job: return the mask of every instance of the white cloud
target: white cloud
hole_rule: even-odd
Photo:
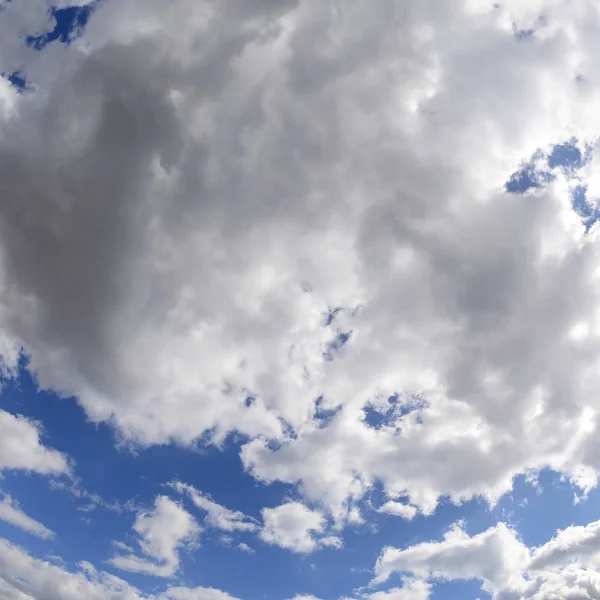
[[[326,520],[320,512],[312,510],[298,502],[289,502],[274,508],[265,508],[261,510],[264,524],[259,536],[264,541],[298,553],[309,553],[316,549],[318,543],[314,536],[324,532],[326,525]]]
[[[568,476],[585,491],[595,485],[600,468],[597,391],[600,386],[600,228],[586,232],[571,204],[571,177],[559,172],[548,186],[518,197],[504,192],[503,182],[536,151],[574,137],[594,155],[577,180],[597,194],[600,126],[599,8],[595,2],[559,0],[455,1],[368,3],[304,1],[227,0],[212,4],[182,0],[119,0],[99,4],[83,40],[68,47],[55,45],[38,54],[24,45],[23,32],[37,33],[51,26],[46,0],[5,4],[0,23],[0,72],[24,71],[35,88],[20,96],[0,77],[0,374],[13,375],[23,345],[42,386],[76,397],[93,421],[110,421],[127,442],[191,444],[205,435],[217,443],[233,430],[251,437],[241,453],[245,468],[261,481],[295,483],[323,514],[296,502],[263,511],[265,541],[303,553],[339,539],[326,533],[327,508],[338,525],[359,518],[354,501],[378,483],[391,498],[407,497],[410,504],[387,503],[380,509],[409,518],[415,509],[430,514],[443,494],[458,502],[479,494],[494,503],[520,474],[548,467]],[[383,553],[379,576],[401,568],[422,578],[478,577],[499,597],[594,597],[597,528],[567,529],[540,549],[527,549],[504,524],[472,537],[456,528],[441,541]],[[115,556],[113,565],[167,576],[177,570],[180,546],[195,538],[199,528],[184,510],[165,498],[135,521],[142,552]],[[0,466],[55,474],[69,471],[65,456],[42,445],[38,425],[0,410]],[[210,525],[229,531],[254,529],[251,521],[197,493]],[[107,584],[27,566],[26,573],[43,590],[45,572],[104,598]],[[6,547],[16,566],[37,564]],[[529,40],[517,40],[514,30],[537,29]],[[379,428],[369,424],[366,407],[382,417]],[[341,307],[327,328],[323,313]],[[343,348],[338,336],[351,331]]]
[[[360,595],[361,600],[429,600],[432,589],[432,585],[425,581],[412,578],[403,578],[401,587],[392,588],[385,591],[380,591],[372,593],[364,593]],[[321,600],[314,596],[310,595],[297,595],[292,600]],[[350,598],[340,598],[340,600],[353,600]]]
[[[215,502],[210,498],[200,492],[192,486],[179,482],[175,482],[171,486],[178,491],[189,495],[195,506],[207,513],[204,523],[208,526],[230,532],[237,531],[254,531],[258,528],[257,524],[241,511],[237,511],[231,510]]]
[[[243,552],[250,554],[254,554],[255,550],[247,544],[243,542],[237,545],[237,549]]]
[[[480,534],[471,537],[458,525],[447,532],[442,542],[424,542],[404,549],[386,548],[378,560],[375,571],[376,575],[375,582],[386,581],[392,572],[411,573],[422,579],[483,579],[487,589],[491,589],[517,587],[522,584],[521,569],[528,562],[529,556],[527,548],[518,540],[515,532],[502,523]]]
[[[388,590],[367,594],[363,596],[366,600],[429,600],[432,589],[432,585],[424,580],[405,578],[402,587],[393,588]]]
[[[22,416],[16,416],[0,409],[0,469],[21,469],[36,472],[42,474],[58,474],[67,473],[69,469],[65,455],[55,450],[45,447],[40,440],[40,426]]]
[[[332,547],[338,549],[342,548],[343,542],[341,538],[337,536],[325,536],[319,540],[320,545],[327,547]]]
[[[142,557],[132,553],[121,555],[117,555],[110,559],[110,564],[122,570],[139,573],[144,573],[161,577],[171,577],[177,572],[179,565],[179,552],[185,547],[195,543],[201,530],[192,516],[178,504],[166,496],[157,496],[154,507],[151,511],[138,513],[133,528],[138,537],[137,541],[142,551]]]
[[[403,496],[427,515],[443,494],[458,502],[479,494],[495,502],[521,473],[550,466],[588,490],[599,474],[597,390],[600,384],[600,240],[597,228],[587,234],[571,205],[570,182],[558,171],[552,184],[523,196],[506,194],[503,182],[537,150],[574,137],[598,154],[600,82],[596,44],[600,31],[600,9],[595,3],[558,0],[492,3],[436,0],[365,4],[342,1],[337,9],[318,1],[196,3],[185,0],[123,0],[99,3],[82,40],[68,47],[55,45],[38,54],[24,46],[21,33],[48,28],[47,2],[9,4],[0,25],[0,73],[22,69],[37,88],[17,97],[3,82],[1,110],[12,114],[0,127],[0,318],[7,365],[23,345],[42,386],[76,397],[92,420],[113,422],[122,437],[145,444],[170,442],[190,444],[206,435],[217,443],[234,430],[251,437],[242,454],[246,468],[260,480],[299,483],[308,500],[327,506],[339,524],[347,519],[353,502],[378,482],[390,498]],[[376,430],[365,420],[365,406],[381,414],[385,423]],[[340,409],[327,423],[317,418],[317,397],[323,410]],[[342,307],[328,328],[322,325],[325,311]],[[537,29],[530,40],[518,39],[514,30]],[[584,171],[580,180],[597,186],[592,172]],[[389,412],[392,393],[404,404]],[[353,332],[342,349],[338,335]]]
[[[30,517],[23,511],[18,503],[9,495],[5,495],[0,502],[0,519],[10,524],[36,536],[43,539],[53,539],[55,536],[54,532],[49,529],[41,523]]]
[[[222,591],[211,588],[186,588],[181,587],[177,588],[172,588],[164,595],[160,597],[156,600],[238,600],[234,597]]]
[[[378,512],[385,513],[401,517],[408,520],[412,520],[416,516],[417,512],[416,508],[410,505],[393,501],[388,501],[381,506],[378,510]]]
[[[572,526],[558,532],[554,538],[538,548],[529,548],[520,541],[515,531],[501,523],[479,534],[470,536],[457,524],[438,542],[424,542],[403,549],[385,548],[376,563],[374,584],[379,584],[388,580],[391,574],[395,572],[418,576],[420,584],[428,584],[440,580],[460,580],[477,579],[482,581],[483,589],[492,594],[493,600],[547,600],[552,599],[591,600],[600,596],[600,578],[597,571],[600,566],[600,522],[596,521],[584,526]],[[372,600],[382,600],[385,594],[380,598],[376,595]]]
[[[533,552],[529,569],[542,570],[567,564],[572,561],[580,561],[587,565],[600,567],[600,520],[584,526],[572,526],[558,532],[552,540]]]
[[[141,600],[142,596],[124,581],[105,573],[98,573],[94,570],[87,569],[73,573],[47,562],[32,557],[19,547],[12,545],[4,540],[0,540],[0,589],[4,593],[3,586],[7,591],[7,597],[22,600],[79,600],[84,597],[88,600]]]
[[[31,556],[24,550],[0,538],[0,595],[8,600],[187,600],[238,600],[228,594],[217,589],[199,587],[195,588],[171,587],[156,595],[146,595],[123,580],[108,573],[96,570],[90,563],[82,562],[78,565],[79,570],[74,572]]]

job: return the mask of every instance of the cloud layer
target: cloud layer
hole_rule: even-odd
[[[385,497],[379,510],[409,519],[432,514],[442,496],[458,503],[479,495],[492,504],[512,488],[514,476],[550,467],[586,493],[596,485],[600,471],[597,391],[600,387],[600,228],[583,224],[572,194],[585,186],[592,213],[600,193],[597,171],[600,133],[600,71],[597,59],[600,7],[591,0],[482,1],[396,0],[384,3],[241,0],[204,1],[118,0],[98,3],[81,38],[37,51],[25,39],[50,27],[47,1],[2,3],[0,39],[0,135],[0,376],[14,377],[23,348],[40,386],[77,399],[93,422],[109,422],[125,444],[223,445],[232,433],[242,440],[242,467],[260,482],[298,485],[300,499],[262,510],[264,527],[191,488],[179,487],[206,516],[206,525],[226,531],[256,531],[263,541],[301,553],[341,544],[326,528],[361,522],[362,499],[379,485]],[[544,599],[565,585],[593,590],[595,578],[586,568],[560,567],[573,552],[588,566],[595,541],[592,525],[535,551],[524,547],[512,530],[500,525],[474,537],[456,528],[441,542],[384,553],[378,566],[381,578],[391,569],[416,575],[414,596],[429,594],[427,578],[478,577],[498,596],[515,593]],[[111,563],[124,570],[170,577],[178,571],[180,548],[196,539],[201,527],[183,507],[164,496],[133,523],[139,553],[122,548]],[[38,424],[0,410],[0,469],[24,469],[47,475],[69,472],[66,456],[43,445]],[[586,157],[581,169],[564,168],[547,160],[556,144],[575,144]],[[539,185],[522,194],[507,191],[505,183],[530,160]],[[10,73],[20,73],[28,85],[21,91],[9,82]],[[3,548],[11,561],[24,561],[20,549]]]

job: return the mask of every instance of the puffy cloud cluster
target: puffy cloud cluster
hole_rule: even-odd
[[[310,553],[319,546],[326,546],[341,547],[341,541],[337,536],[324,535],[327,523],[325,518],[320,512],[313,510],[298,502],[291,501],[274,508],[262,508],[262,514],[264,525],[260,532],[260,536],[263,541],[300,553]]]
[[[42,386],[77,397],[91,419],[111,421],[123,438],[142,444],[220,442],[233,430],[249,438],[241,453],[244,467],[260,481],[298,483],[308,499],[329,509],[338,522],[357,518],[355,501],[377,482],[388,496],[385,510],[411,516],[395,500],[403,498],[427,515],[443,494],[458,502],[479,493],[492,502],[509,490],[516,474],[547,467],[564,473],[585,490],[595,485],[600,467],[597,436],[600,347],[600,248],[597,228],[586,229],[572,205],[572,187],[589,181],[590,203],[598,188],[591,166],[575,174],[554,167],[552,181],[523,195],[506,192],[504,182],[538,150],[541,169],[553,144],[573,139],[596,158],[600,125],[600,72],[597,61],[600,8],[593,0],[482,1],[399,0],[383,3],[241,0],[206,1],[110,0],[98,4],[82,37],[68,46],[50,45],[39,52],[25,45],[23,34],[49,26],[46,1],[4,4],[0,22],[0,73],[22,72],[32,85],[20,94],[3,81],[0,90],[0,317],[4,373],[9,373],[24,346]],[[309,551],[322,518],[311,511],[294,518],[290,536],[269,537]],[[0,416],[0,427],[26,429],[41,469],[65,470],[59,455],[40,451],[38,435],[18,418]],[[160,549],[144,541],[143,552],[172,572],[177,566],[175,540]],[[232,529],[246,522],[201,500],[211,519]],[[127,555],[113,559],[147,571],[146,559]],[[265,522],[285,516],[281,507],[265,514]],[[138,533],[144,538],[149,517],[140,518]],[[191,532],[190,521],[182,519],[182,539]],[[382,418],[376,427],[367,416],[374,412]]]
[[[288,501],[276,507],[266,507],[261,510],[262,521],[255,520],[240,511],[232,510],[219,504],[207,495],[188,484],[181,482],[174,482],[170,485],[177,491],[187,495],[195,506],[206,514],[202,525],[231,533],[243,532],[256,534],[263,542],[301,554],[310,553],[319,548],[328,547],[341,548],[342,540],[331,533],[328,521],[322,512],[310,508],[298,501]],[[253,549],[243,542],[236,546],[242,552],[253,553]],[[226,541],[227,545],[233,544],[233,537],[227,536]]]
[[[484,590],[490,593],[494,600],[550,600],[554,599],[591,600],[600,597],[600,578],[598,572],[600,565],[600,522],[596,521],[584,526],[572,526],[558,532],[554,538],[538,548],[528,548],[519,538],[514,530],[501,523],[481,533],[471,536],[464,531],[460,524],[456,525],[438,542],[425,542],[402,549],[385,548],[377,562],[374,583],[386,581],[392,573],[397,572],[417,576],[420,583],[429,585],[428,581],[477,579],[482,581]]]
[[[157,496],[153,510],[142,511],[137,514],[133,528],[139,545],[142,552],[142,556],[133,553],[127,545],[121,542],[116,543],[118,549],[125,550],[127,554],[118,554],[109,560],[113,566],[123,570],[138,573],[143,573],[160,577],[173,577],[179,568],[179,552],[184,547],[188,547],[196,542],[201,530],[193,517],[178,504],[166,496]]]

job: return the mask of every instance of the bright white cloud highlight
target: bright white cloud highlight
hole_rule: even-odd
[[[313,510],[298,502],[289,502],[274,508],[262,508],[263,527],[260,533],[261,540],[298,553],[309,553],[316,549],[318,545],[341,547],[341,540],[334,536],[327,536],[317,539],[326,529],[327,522],[325,518],[320,512]]]
[[[209,588],[195,588],[173,587],[168,590],[164,595],[157,597],[157,600],[238,600],[238,599],[220,590]]]
[[[389,514],[401,517],[408,520],[412,520],[417,514],[417,509],[413,506],[398,502],[392,501],[388,501],[381,506],[378,510],[380,512]]]
[[[143,556],[132,554],[117,555],[109,560],[112,565],[122,570],[139,573],[144,573],[161,577],[171,577],[177,572],[179,565],[179,552],[183,549],[196,541],[201,530],[194,518],[177,503],[165,496],[157,496],[153,510],[138,513],[133,528]]]

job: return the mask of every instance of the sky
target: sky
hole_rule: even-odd
[[[597,56],[600,7],[594,0],[393,0],[383,3],[328,0],[0,0],[0,599],[17,600],[588,600],[600,598],[600,223],[600,63]]]

